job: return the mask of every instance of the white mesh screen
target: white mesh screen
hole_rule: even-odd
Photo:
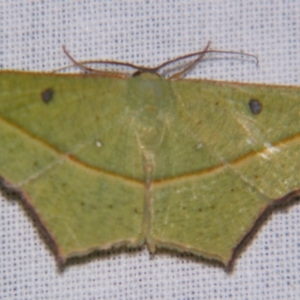
[[[195,1],[96,1],[46,1],[2,0],[0,4],[0,68],[7,69],[49,71],[69,63],[61,48],[65,44],[75,59],[114,59],[152,66],[179,55],[202,49],[210,39],[213,49],[244,51],[259,56],[260,65],[257,69],[254,63],[231,59],[214,60],[200,64],[190,73],[189,77],[251,82],[300,85],[300,1],[231,1],[227,0]],[[112,254],[99,255],[69,265],[63,272],[59,271],[52,253],[41,239],[29,218],[17,201],[11,201],[1,198],[0,207],[0,299],[252,299],[298,299],[300,294],[300,205],[296,204],[286,210],[278,211],[271,216],[236,261],[233,272],[227,275],[222,268],[196,261],[186,256],[162,254],[150,257],[147,250],[127,252],[117,251]]]

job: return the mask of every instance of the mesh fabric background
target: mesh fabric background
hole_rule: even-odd
[[[61,48],[64,43],[76,59],[113,59],[153,66],[175,56],[202,49],[210,39],[214,49],[243,51],[257,55],[260,61],[259,69],[252,63],[224,59],[202,63],[190,73],[188,77],[266,83],[300,85],[300,1],[203,1],[47,1],[1,0],[0,5],[0,68],[7,69],[49,71],[69,63]],[[69,265],[63,272],[59,271],[52,253],[40,238],[30,219],[18,203],[1,198],[0,207],[0,299],[266,299],[300,299],[300,205],[296,204],[287,209],[273,213],[237,259],[232,274],[226,274],[222,268],[200,262],[183,255],[163,254],[150,257],[146,248],[141,251],[116,251],[111,254],[97,255]]]

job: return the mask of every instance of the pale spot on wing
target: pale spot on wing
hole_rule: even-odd
[[[253,141],[249,138],[247,138],[246,141],[249,145],[252,145],[253,143]]]
[[[265,143],[264,145],[265,147],[264,151],[258,155],[265,159],[271,159],[271,156],[281,151],[279,148],[273,146],[269,143]]]
[[[203,147],[203,143],[201,142],[199,142],[196,148],[197,148],[197,150],[201,149]]]
[[[265,146],[267,150],[270,154],[273,154],[282,151],[277,147],[275,147],[270,144],[271,143],[266,143]]]
[[[96,139],[95,143],[98,148],[101,148],[102,146],[102,145],[101,141],[97,140]]]
[[[260,158],[261,156],[262,158],[267,160],[270,159],[268,155],[265,153],[263,152],[259,154]]]

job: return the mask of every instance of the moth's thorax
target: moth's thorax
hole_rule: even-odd
[[[145,73],[137,77],[134,77],[129,80],[128,87],[128,95],[127,99],[130,99],[128,104],[129,110],[132,120],[132,127],[135,132],[140,147],[150,150],[157,150],[163,141],[165,130],[167,129],[168,123],[174,110],[175,103],[175,99],[173,95],[172,88],[169,81],[155,74]]]

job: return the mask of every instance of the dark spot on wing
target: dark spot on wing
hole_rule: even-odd
[[[52,88],[49,88],[45,89],[43,92],[42,90],[41,97],[43,102],[47,104],[53,99],[54,94],[54,90]]]
[[[259,100],[255,99],[250,99],[249,104],[250,109],[253,114],[259,114],[262,110],[263,107],[261,102]]]

